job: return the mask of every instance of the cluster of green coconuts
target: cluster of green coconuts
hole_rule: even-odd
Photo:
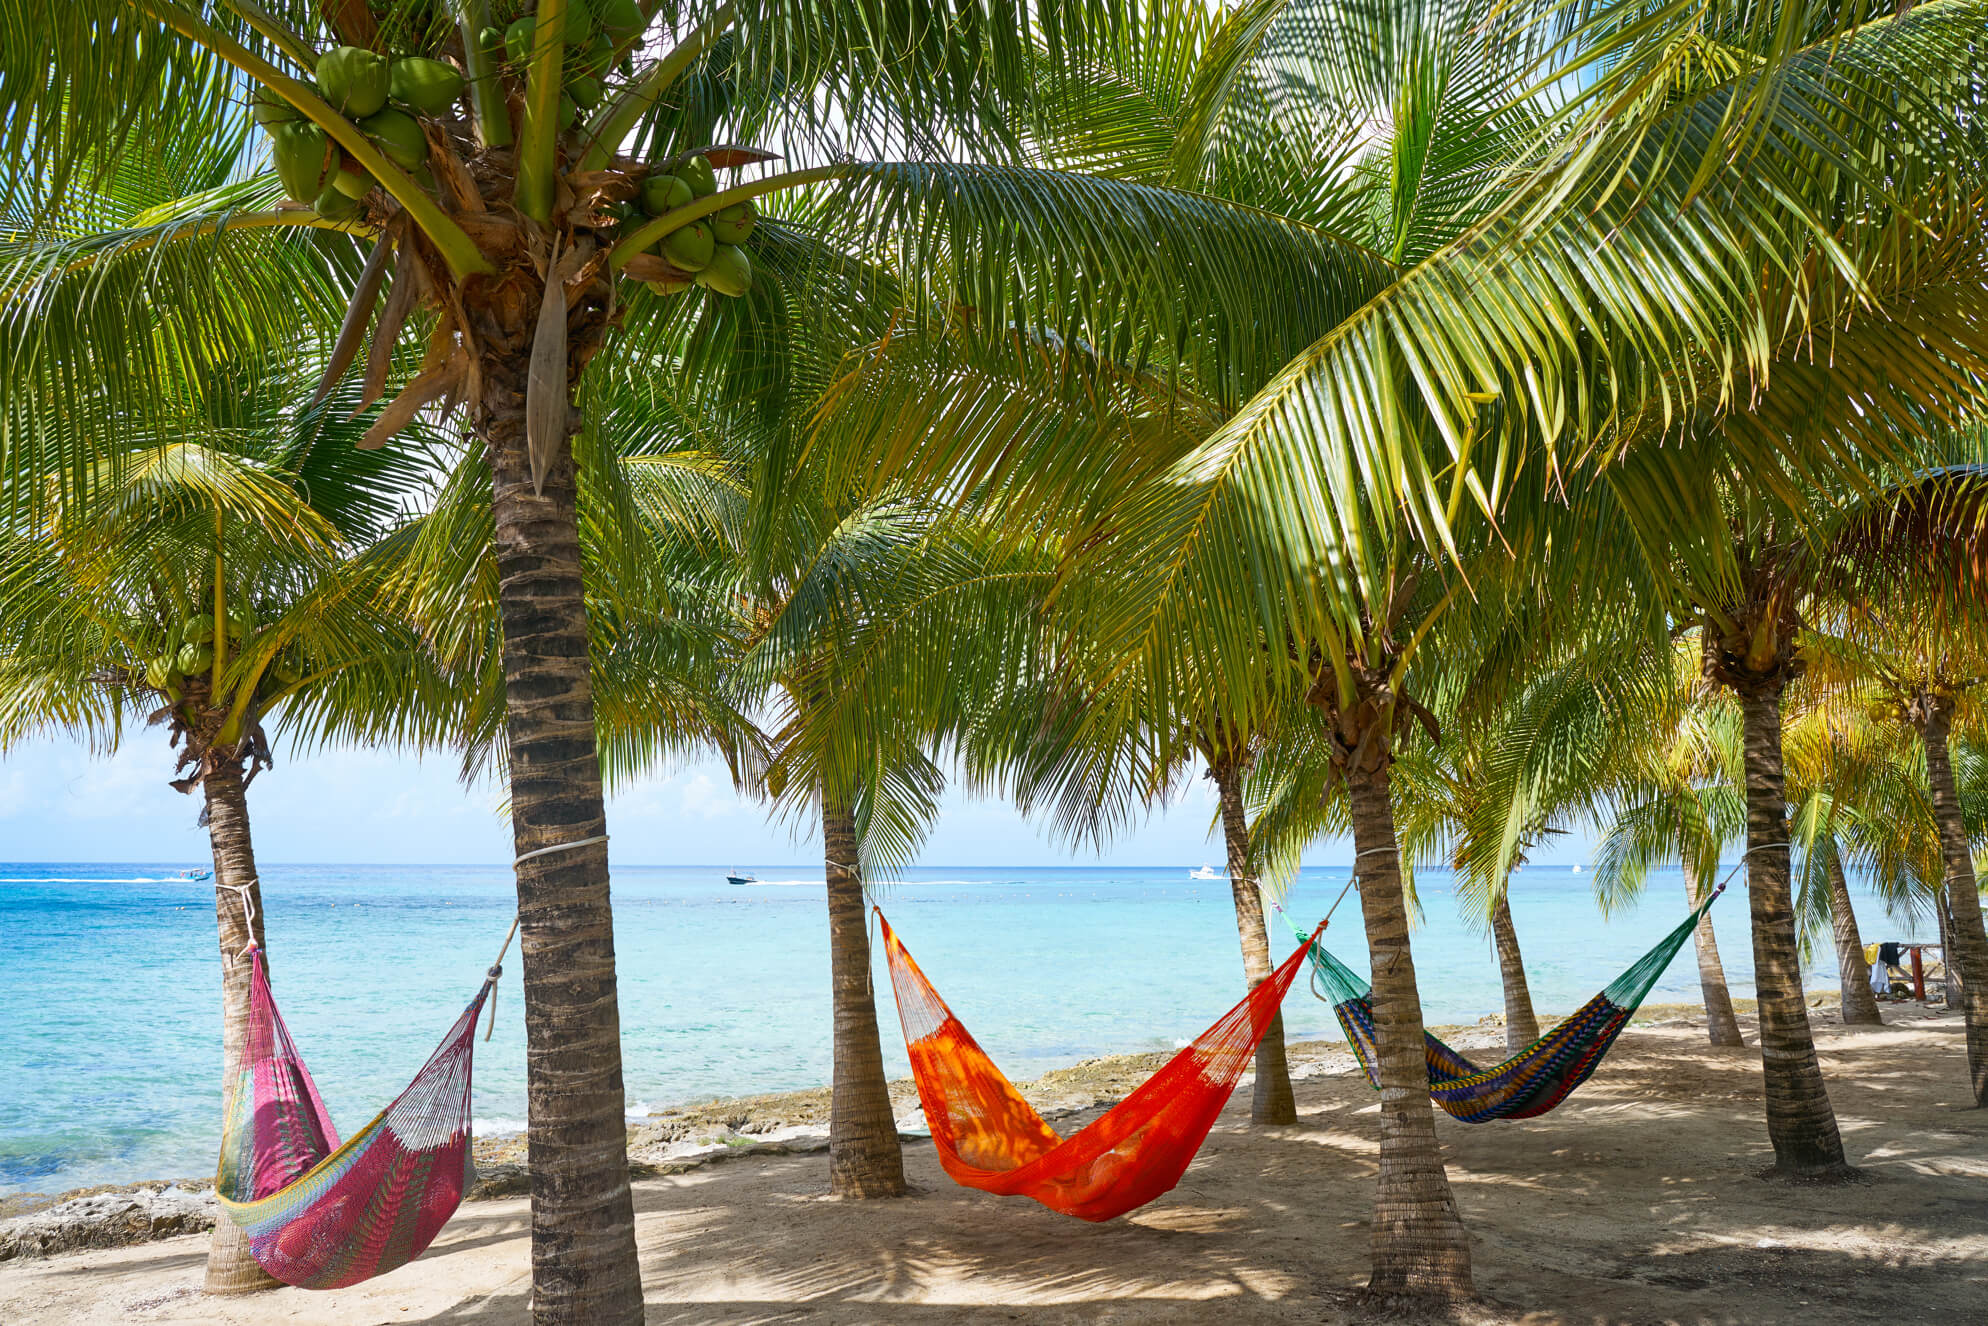
[[[339,46],[324,52],[315,65],[316,92],[354,123],[387,158],[433,190],[426,139],[417,115],[442,116],[454,107],[465,89],[465,76],[450,62],[419,56],[394,56],[357,47]],[[273,163],[287,195],[331,220],[353,220],[376,181],[317,126],[274,92],[260,88],[253,99],[253,117],[273,138]],[[613,51],[637,35],[644,24],[635,0],[569,0],[564,12],[566,57],[559,113],[560,130],[572,128],[581,111],[600,104]],[[756,211],[748,200],[676,230],[658,242],[653,251],[706,288],[735,298],[751,287],[751,265],[741,246],[754,228]],[[638,224],[716,191],[714,168],[705,157],[694,156],[646,176],[638,204],[621,208],[622,224]],[[478,40],[500,68],[521,76],[531,57],[537,21],[535,13],[523,12],[505,27],[484,27]]]
[[[752,269],[746,252],[740,247],[749,238],[756,223],[756,210],[750,200],[743,200],[666,234],[652,250],[677,269],[691,275],[696,283],[723,295],[739,297],[751,288]],[[715,171],[705,156],[693,155],[666,169],[653,168],[643,181],[637,201],[624,211],[624,225],[640,225],[645,219],[659,217],[716,191]]]
[[[199,613],[187,620],[175,635],[169,630],[162,653],[145,664],[145,679],[148,685],[165,694],[171,703],[181,702],[186,679],[207,673],[213,668],[216,622],[212,613]],[[245,613],[232,612],[228,616],[227,629],[232,655],[255,633],[255,624]]]
[[[422,57],[394,57],[361,48],[340,45],[324,53],[315,64],[317,91],[331,106],[352,121],[391,162],[413,173],[425,187],[434,187],[427,165],[428,146],[416,113],[438,115],[447,111],[461,94],[465,80],[453,64]],[[287,195],[329,218],[343,221],[358,215],[361,200],[376,183],[360,165],[340,152],[322,129],[272,91],[259,88],[251,105],[254,118],[273,137],[272,160]]]

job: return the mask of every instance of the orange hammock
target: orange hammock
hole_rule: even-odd
[[[1265,981],[1118,1105],[1068,1139],[1060,1137],[1015,1090],[947,1007],[878,910],[881,930],[914,1077],[941,1164],[958,1183],[999,1195],[1026,1195],[1056,1211],[1091,1221],[1107,1221],[1154,1200],[1177,1185],[1245,1071],[1312,945],[1302,945]]]

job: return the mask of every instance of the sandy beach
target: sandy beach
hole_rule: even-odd
[[[1978,1322],[1988,1299],[1988,1112],[1966,1109],[1961,1016],[1905,1003],[1886,1007],[1886,1028],[1844,1030],[1829,1010],[1815,1011],[1822,1063],[1859,1182],[1815,1187],[1770,1180],[1756,1049],[1712,1050],[1692,1018],[1648,1008],[1594,1079],[1557,1112],[1533,1121],[1470,1128],[1438,1116],[1451,1179],[1470,1231],[1481,1302],[1459,1309],[1457,1321],[1524,1325]],[[1332,1322],[1360,1319],[1378,1105],[1340,1045],[1297,1047],[1299,1125],[1250,1129],[1242,1091],[1179,1188],[1131,1217],[1098,1227],[952,1185],[924,1140],[907,1142],[910,1199],[857,1206],[828,1199],[821,1155],[747,1155],[674,1173],[656,1160],[706,1127],[799,1128],[809,1123],[813,1093],[678,1112],[637,1129],[638,1231],[650,1323],[1049,1323]],[[366,1285],[326,1294],[287,1289],[231,1301],[200,1296],[204,1235],[0,1264],[0,1320],[22,1326],[109,1322],[236,1323],[526,1322],[528,1285],[527,1202],[512,1196],[467,1204],[423,1259]],[[1049,1106],[1115,1095],[1145,1071],[1141,1059],[1097,1061],[1035,1083],[1031,1096]],[[1064,1129],[1096,1113],[1095,1103],[1062,1122]],[[1489,1026],[1464,1039],[1494,1045]]]

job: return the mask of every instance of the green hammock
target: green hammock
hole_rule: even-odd
[[[1552,1109],[1590,1076],[1625,1025],[1725,886],[1721,884],[1678,926],[1594,998],[1518,1054],[1493,1067],[1481,1069],[1438,1038],[1425,1031],[1425,1054],[1431,1098],[1451,1116],[1468,1123],[1535,1117]],[[1370,984],[1313,942],[1310,950],[1316,989],[1322,988],[1371,1084],[1380,1089]]]

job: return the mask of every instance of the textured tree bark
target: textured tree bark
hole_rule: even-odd
[[[1841,1014],[1844,1025],[1882,1025],[1883,1020],[1871,985],[1869,965],[1865,959],[1860,934],[1840,857],[1832,853],[1828,865],[1830,880],[1832,919],[1841,990]]]
[[[1532,1044],[1539,1036],[1538,1024],[1530,995],[1521,953],[1511,916],[1506,892],[1501,888],[1491,916],[1492,929],[1502,980],[1507,1054],[1514,1054]]]
[[[1785,684],[1777,674],[1738,691],[1743,713],[1748,817],[1748,876],[1768,1129],[1776,1156],[1775,1170],[1794,1175],[1821,1176],[1848,1173],[1838,1127],[1820,1070],[1806,1010],[1791,892],[1779,701]]]
[[[1924,740],[1928,777],[1943,852],[1947,927],[1945,956],[1950,971],[1957,970],[1960,977],[1960,1000],[1964,1014],[1971,1089],[1977,1106],[1988,1106],[1988,933],[1984,933],[1982,907],[1949,751],[1952,699],[1945,695],[1922,696]]]
[[[1247,821],[1241,791],[1241,771],[1233,761],[1210,762],[1210,770],[1218,789],[1230,881],[1247,985],[1252,991],[1274,971],[1262,901],[1250,855]],[[1252,1122],[1259,1124],[1292,1124],[1298,1120],[1288,1064],[1281,1010],[1274,1015],[1256,1054]]]
[[[249,1015],[251,964],[242,951],[252,942],[260,948],[264,943],[263,913],[240,762],[223,758],[202,782],[216,885],[216,916],[222,972],[224,1110],[233,1093]],[[225,1214],[216,1220],[210,1241],[203,1288],[209,1294],[239,1294],[279,1287],[281,1283],[266,1273],[251,1257],[247,1237]],[[243,905],[243,885],[254,914],[252,929]]]
[[[1387,765],[1384,759],[1373,766],[1349,763],[1345,769],[1351,806],[1361,903],[1370,956],[1375,1031],[1381,1078],[1381,1129],[1377,1191],[1372,1228],[1373,1271],[1369,1293],[1461,1298],[1473,1294],[1468,1240],[1447,1178],[1436,1135],[1424,1050],[1424,1027],[1409,939]],[[1385,744],[1384,734],[1370,739]]]
[[[540,496],[533,495],[523,416],[528,346],[514,343],[511,354],[485,354],[481,427],[490,449],[502,621],[511,804],[516,853],[603,839],[520,862],[516,867],[527,1048],[529,1144],[532,1197],[532,1313],[536,1326],[624,1326],[644,1318],[627,1166],[625,1109],[603,791],[597,755],[576,505],[577,482],[569,446],[559,448]]]
[[[1708,1039],[1713,1046],[1741,1046],[1743,1042],[1725,977],[1711,918],[1708,912],[1700,918],[1694,930],[1694,940],[1701,984],[1702,999],[1706,1010]],[[1682,862],[1687,896],[1694,908],[1704,900],[1694,864],[1688,856]]]
[[[863,887],[858,866],[855,820],[851,808],[825,799],[822,807],[830,939],[833,1031],[833,1075],[830,1140],[831,1191],[837,1196],[856,1198],[895,1198],[906,1193],[901,1147],[885,1077],[874,991]]]

